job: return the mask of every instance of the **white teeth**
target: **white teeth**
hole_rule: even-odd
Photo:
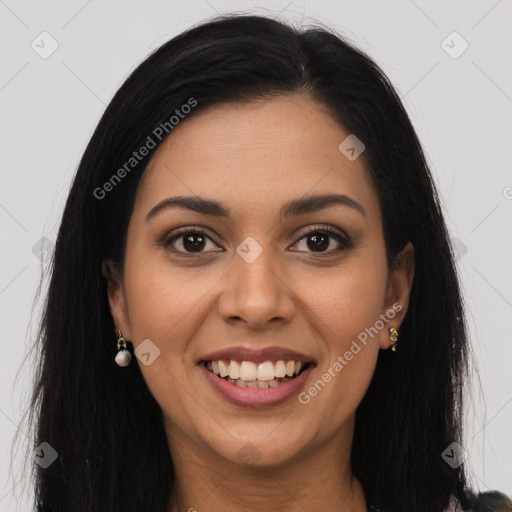
[[[228,367],[229,369],[229,365],[226,365],[223,360],[219,360],[218,363],[220,375],[221,377],[225,377],[227,376],[229,372]]]
[[[277,378],[281,378],[286,376],[286,365],[284,361],[281,360],[276,362],[275,367],[275,375]]]
[[[267,361],[260,364],[259,363],[257,377],[259,381],[268,381],[274,379],[274,366],[271,361]]]
[[[257,369],[256,364],[250,361],[243,361],[240,366],[240,379],[247,381],[252,381],[257,379]]]
[[[263,389],[271,387],[275,387],[285,382],[295,375],[298,375],[304,366],[304,362],[291,360],[285,361],[280,359],[274,363],[271,361],[267,361],[257,364],[251,361],[242,361],[228,360],[218,360],[216,361],[208,361],[205,366],[215,374],[226,379],[230,382],[240,387],[253,389],[258,388]]]
[[[236,361],[232,360],[230,361],[229,370],[229,375],[231,379],[239,379],[240,377],[240,364]]]

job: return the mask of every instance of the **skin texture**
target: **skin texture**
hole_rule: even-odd
[[[179,123],[155,153],[140,182],[128,230],[124,276],[113,273],[109,285],[109,303],[114,322],[135,347],[148,338],[162,351],[148,367],[133,357],[131,364],[138,363],[149,388],[164,412],[166,432],[176,472],[176,499],[169,503],[168,512],[225,510],[282,512],[342,510],[356,512],[366,511],[364,492],[350,471],[350,453],[356,409],[370,382],[380,349],[390,348],[389,325],[399,329],[406,311],[414,273],[414,249],[409,242],[402,253],[402,264],[388,274],[379,201],[367,174],[362,157],[350,162],[337,147],[349,135],[322,107],[306,95],[295,94],[243,104],[229,104],[211,107]],[[308,389],[349,348],[358,335],[398,304],[402,309],[348,362],[324,388],[305,405],[295,397],[280,405],[257,410],[229,404],[211,387],[196,365],[199,359],[210,351],[241,345],[257,348],[273,345],[294,349],[318,361],[304,389]],[[351,207],[339,205],[280,221],[279,208],[286,202],[309,194],[344,193],[364,206],[366,217]],[[178,208],[167,208],[146,222],[144,217],[160,200],[181,195],[215,199],[231,209],[230,218],[217,218]],[[342,229],[354,243],[353,248],[335,253],[340,244],[334,237],[327,238],[328,247],[317,250],[305,234],[310,227]],[[166,249],[161,243],[181,227],[202,228],[208,237],[196,252],[180,236]],[[264,249],[258,258],[249,264],[235,250],[250,235]],[[251,442],[256,455],[250,463],[243,463],[237,453]],[[193,255],[187,258],[172,253],[172,249]]]

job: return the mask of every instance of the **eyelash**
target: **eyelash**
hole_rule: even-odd
[[[354,245],[351,239],[336,229],[331,227],[319,227],[315,226],[303,234],[293,245],[296,244],[311,234],[325,234],[330,236],[336,240],[341,246],[340,248],[327,252],[323,252],[316,253],[312,251],[305,251],[320,257],[325,256],[330,256],[341,252],[350,250]],[[203,235],[210,240],[215,243],[207,233],[199,228],[188,227],[184,228],[181,228],[174,232],[171,237],[165,239],[162,243],[164,247],[180,257],[193,258],[203,257],[201,256],[207,253],[204,252],[196,253],[188,253],[174,249],[171,249],[170,246],[174,241],[185,235],[193,233]],[[295,251],[299,253],[304,251]]]

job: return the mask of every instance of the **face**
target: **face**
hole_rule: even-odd
[[[413,275],[411,245],[405,246],[403,267],[392,269],[387,268],[379,202],[361,157],[350,161],[337,147],[350,134],[334,121],[322,106],[299,94],[245,104],[214,106],[180,122],[157,150],[140,181],[128,229],[124,274],[113,278],[108,289],[111,311],[124,336],[146,356],[133,358],[132,364],[138,364],[152,394],[161,407],[172,453],[191,445],[206,458],[271,466],[292,461],[338,440],[351,431],[356,409],[370,383],[379,350],[391,347],[388,327],[399,328],[405,314]],[[241,372],[251,388],[215,375],[203,363],[210,360],[213,371],[228,371],[231,379]],[[196,200],[194,209],[162,201],[180,196]],[[308,202],[314,196],[343,195],[341,202]],[[198,212],[200,198],[220,204]],[[291,368],[299,376],[275,378]]]

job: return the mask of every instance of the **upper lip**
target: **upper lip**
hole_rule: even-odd
[[[224,360],[251,361],[257,364],[267,361],[276,361],[280,360],[289,361],[315,362],[314,358],[283,347],[273,346],[257,349],[241,346],[227,348],[210,353],[201,358],[199,362]]]

